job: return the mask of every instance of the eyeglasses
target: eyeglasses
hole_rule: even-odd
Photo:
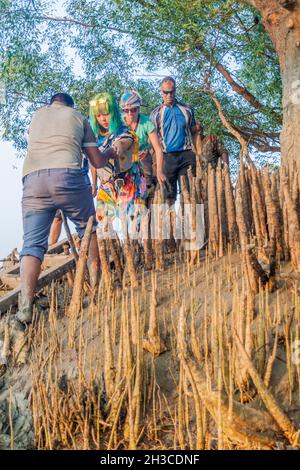
[[[175,93],[175,90],[168,91],[162,90],[162,93],[166,95],[170,94],[170,95]]]
[[[123,113],[127,114],[132,113],[136,113],[139,109],[138,107],[134,107],[134,108],[127,109],[123,109]]]

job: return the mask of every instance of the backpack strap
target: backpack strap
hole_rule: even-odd
[[[192,135],[190,128],[190,122],[191,116],[186,108],[187,107],[177,102],[177,105],[180,110],[183,114],[185,118],[186,122],[187,131],[188,137],[188,144],[190,144],[192,149],[195,154],[196,152],[196,150],[194,146]]]
[[[128,131],[133,137],[133,141],[132,158],[132,162],[135,162],[139,160],[139,139],[135,131],[133,130],[128,130]]]
[[[166,108],[166,106],[162,105],[159,111],[156,119],[155,119],[157,124],[157,128],[159,131],[159,132],[161,139],[160,139],[162,147],[163,152],[166,152],[166,148],[164,140],[164,131],[163,120]]]

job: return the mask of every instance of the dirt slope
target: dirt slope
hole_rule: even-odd
[[[232,339],[234,329],[246,336],[247,308],[239,254],[228,254],[219,260],[211,260],[203,253],[195,268],[178,258],[169,258],[166,272],[139,271],[139,289],[131,290],[129,285],[116,289],[112,297],[108,297],[104,287],[100,288],[98,298],[88,305],[90,299],[84,299],[84,307],[81,312],[68,314],[68,303],[71,293],[65,282],[58,283],[44,291],[49,300],[49,308],[40,308],[34,325],[25,334],[27,344],[17,359],[24,364],[16,365],[13,348],[8,369],[0,380],[0,404],[3,410],[0,420],[0,447],[29,448],[198,448],[199,444],[206,448],[261,448],[256,439],[234,439],[211,413],[203,394],[198,401],[179,356],[177,338],[180,308],[187,312],[188,330],[184,336],[189,356],[195,360],[198,368],[204,372],[207,390],[222,390],[227,401],[242,402],[245,409],[263,411],[260,419],[272,434],[270,439],[279,449],[292,445],[266,409],[251,379],[246,372],[246,383],[238,378],[244,370]],[[251,359],[264,378],[273,349],[277,327],[276,350],[268,387],[277,399],[280,406],[298,428],[300,421],[300,407],[299,366],[292,364],[292,346],[299,333],[299,297],[293,282],[289,280],[290,266],[286,264],[280,267],[274,292],[263,291],[256,297],[255,312],[251,327]],[[142,348],[148,331],[150,312],[155,332],[167,350],[155,356]],[[1,319],[1,337],[4,336],[5,318]],[[14,422],[14,433],[10,431],[9,420]]]

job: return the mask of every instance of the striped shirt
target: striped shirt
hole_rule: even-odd
[[[164,153],[179,152],[192,149],[192,142],[191,129],[196,124],[193,109],[186,105],[177,102],[172,106],[162,104],[155,108],[151,114],[151,118],[157,131]]]

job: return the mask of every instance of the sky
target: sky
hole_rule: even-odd
[[[22,227],[21,208],[22,186],[21,177],[22,179],[22,167],[23,161],[16,158],[14,150],[10,143],[0,141],[0,259],[6,256],[16,247],[20,250],[22,243]]]

